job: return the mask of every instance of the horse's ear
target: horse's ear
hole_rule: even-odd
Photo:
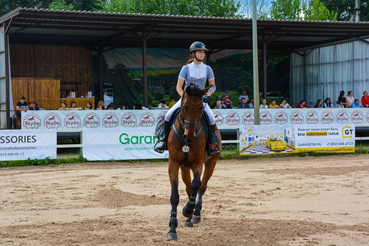
[[[193,86],[195,85],[191,84],[186,88],[185,92],[186,90],[186,94],[190,95],[192,91],[192,89],[195,87]]]
[[[203,94],[206,94],[210,88],[210,86],[206,87],[206,88],[202,90]]]

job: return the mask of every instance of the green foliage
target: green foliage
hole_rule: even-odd
[[[67,5],[65,1],[66,0],[56,0],[50,4],[49,9],[56,10],[72,10],[74,9],[74,5],[71,4]]]
[[[88,161],[80,155],[78,156],[80,157],[72,157],[57,159],[52,159],[48,158],[42,159],[36,159],[32,160],[30,159],[18,161],[0,161],[0,168],[3,167],[11,167],[30,166],[37,166],[54,164],[73,163],[80,163]]]
[[[341,1],[333,0],[321,0],[322,3],[331,11],[337,12],[337,19],[341,21],[349,21],[352,15],[356,14],[353,10],[355,7],[355,1],[353,0],[339,0]],[[364,8],[363,3],[366,1],[362,1],[362,4],[360,14],[360,21],[369,21],[369,7]]]
[[[333,11],[330,11],[323,3],[318,0],[312,0],[309,7],[305,7],[304,13],[305,11],[305,20],[333,20],[331,21],[337,20],[337,12]]]
[[[240,6],[240,2],[235,0],[201,0],[199,1],[183,0],[112,0],[101,0],[99,5],[103,11],[112,12],[139,13],[154,14],[177,15],[209,16],[226,17],[235,17],[239,16],[237,12]]]

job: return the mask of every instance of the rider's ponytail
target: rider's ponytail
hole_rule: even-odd
[[[192,57],[187,61],[186,65],[187,65],[193,62],[194,60],[194,58]]]

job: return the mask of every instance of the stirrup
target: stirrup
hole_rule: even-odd
[[[210,144],[209,145],[209,155],[212,156],[219,155],[220,153],[220,151],[218,145],[216,143],[212,143]],[[211,147],[214,146],[213,148]]]
[[[154,149],[155,151],[161,154],[165,152],[164,151],[166,150],[166,142],[162,140],[160,140],[155,144]],[[157,146],[160,144],[162,144],[162,146]]]

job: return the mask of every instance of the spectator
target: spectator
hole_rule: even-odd
[[[252,98],[250,98],[248,102],[248,104],[250,108],[254,108],[254,99]]]
[[[159,104],[158,107],[158,109],[168,109],[168,107],[163,99]]]
[[[115,104],[113,102],[108,105],[108,110],[114,110],[115,108]]]
[[[241,99],[241,103],[240,103],[238,108],[250,108],[248,104],[247,105],[246,100],[247,99],[243,98]]]
[[[226,106],[226,108],[232,108],[233,106],[232,100],[229,96],[229,92],[227,89],[225,92],[225,95],[222,100],[222,104]]]
[[[344,103],[343,105],[343,101],[339,101],[339,105],[338,103],[337,108],[345,108]]]
[[[248,98],[246,90],[243,90],[242,93],[242,95],[240,95],[238,100],[240,104],[242,102],[242,98],[245,98],[245,102],[249,101],[248,100]]]
[[[297,108],[309,108],[311,107],[307,105],[305,101],[306,100],[301,100],[299,104],[298,103]]]
[[[368,93],[369,92],[365,91],[362,93],[364,94],[361,100],[362,106],[363,107],[368,107],[369,105],[369,100]]]
[[[363,107],[360,103],[359,99],[355,99],[353,104],[350,106],[353,108],[359,108]]]
[[[318,99],[314,107],[315,108],[322,108],[323,103],[321,99]]]
[[[346,98],[346,107],[350,108],[352,104],[353,104],[355,100],[353,96],[353,92],[352,91],[348,91],[348,96]]]
[[[343,107],[346,107],[346,101],[345,92],[343,91],[341,91],[340,94],[339,98],[338,96],[337,104],[341,104],[339,103],[342,102]]]
[[[221,104],[220,98],[219,100],[219,97],[216,97],[215,101],[212,105],[211,108],[213,109],[217,106],[217,102],[220,101]]]
[[[168,107],[169,109],[173,107],[175,105],[176,101],[175,102],[174,97],[170,97],[170,103],[169,101]]]
[[[93,108],[91,102],[87,102],[86,105],[85,111],[86,110],[93,110]]]
[[[323,104],[323,108],[334,108],[334,106],[331,102],[330,98],[326,98]]]
[[[59,110],[68,110],[66,102],[62,102],[61,107]]]
[[[40,110],[40,108],[36,106],[38,105],[35,101],[31,101],[30,104],[29,110]]]
[[[105,108],[105,102],[101,100],[101,101],[98,102],[98,105],[96,109],[99,110],[104,110]]]
[[[283,98],[281,104],[280,103],[280,108],[291,108],[291,106],[285,101],[287,100]]]
[[[76,103],[73,101],[71,104],[71,110],[78,110],[77,106],[76,108]]]
[[[266,99],[263,99],[262,102],[261,106],[260,104],[260,109],[267,109],[268,107]]]
[[[276,104],[276,100],[274,99],[272,99],[270,105],[269,103],[269,108],[279,108],[281,107]]]
[[[16,105],[17,114],[18,128],[19,129],[21,129],[21,111],[27,112],[28,108],[28,104],[29,103],[25,102],[25,98],[26,97],[22,96],[21,95],[19,103],[18,101]]]

